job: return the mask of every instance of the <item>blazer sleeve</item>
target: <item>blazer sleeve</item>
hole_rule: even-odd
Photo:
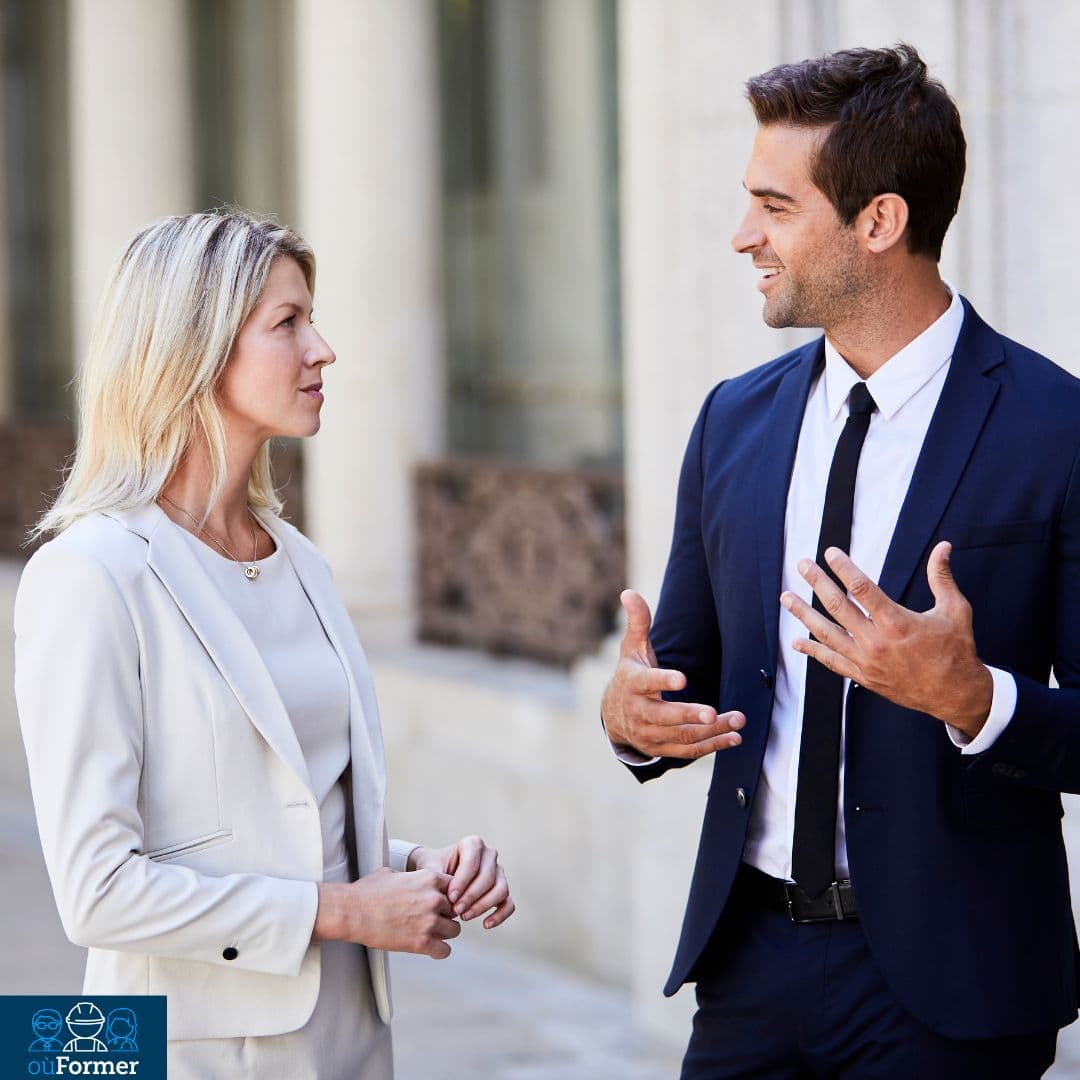
[[[710,392],[693,426],[683,460],[678,487],[672,544],[650,637],[659,667],[680,670],[688,681],[682,691],[663,693],[666,700],[714,704],[718,701],[721,652],[719,627],[703,537],[703,453],[710,408],[722,382]],[[644,764],[623,763],[639,781],[644,782],[661,775],[671,768],[681,768],[691,763],[690,759],[661,758]]]
[[[396,871],[406,871],[408,860],[413,851],[421,845],[409,841],[398,839],[389,839],[389,866]]]
[[[1080,450],[1072,468],[1055,538],[1053,592],[1046,605],[1053,633],[1053,668],[1059,686],[1052,688],[1035,679],[1016,673],[1017,699],[1012,719],[988,750],[974,757],[971,770],[989,769],[998,776],[1020,784],[1060,792],[1080,793]]]
[[[15,605],[15,689],[43,853],[66,934],[77,945],[227,965],[267,974],[296,975],[308,949],[317,909],[317,884],[246,873],[212,877],[180,865],[160,864],[143,855],[143,821],[139,809],[144,740],[139,641],[123,595],[106,567],[93,555],[56,540],[37,552],[24,570]]]

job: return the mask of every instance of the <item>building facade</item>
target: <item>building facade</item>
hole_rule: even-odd
[[[71,378],[109,265],[138,225],[161,215],[231,203],[278,215],[309,238],[318,256],[317,320],[339,358],[328,374],[323,431],[302,448],[281,448],[294,487],[289,509],[329,558],[375,670],[386,732],[394,832],[438,842],[478,828],[501,849],[521,910],[497,939],[632,990],[644,1026],[683,1039],[691,994],[665,1003],[658,993],[675,942],[707,786],[707,764],[640,789],[611,758],[598,725],[598,701],[615,657],[618,590],[628,583],[655,600],[669,543],[677,471],[688,430],[707,389],[803,340],[763,326],[750,268],[728,245],[746,199],[740,181],[755,127],[741,90],[745,78],[776,63],[847,46],[913,42],[959,102],[970,149],[962,209],[947,238],[942,269],[992,324],[1080,374],[1072,343],[1070,254],[1080,226],[1067,211],[1080,112],[1080,72],[1071,55],[1080,8],[1038,0],[898,6],[879,0],[764,0],[751,8],[698,0],[0,0],[0,462],[0,514],[10,552],[71,448]],[[1068,821],[1080,866],[1080,817],[1070,803]]]

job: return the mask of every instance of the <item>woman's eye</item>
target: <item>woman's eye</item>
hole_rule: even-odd
[[[279,326],[285,326],[291,328],[295,323],[295,314],[280,322]]]

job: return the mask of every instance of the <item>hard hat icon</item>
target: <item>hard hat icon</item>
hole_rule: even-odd
[[[68,1013],[66,1019],[67,1024],[72,1033],[78,1038],[91,1038],[97,1035],[105,1025],[105,1018],[100,1009],[94,1004],[90,1002],[78,1002]]]

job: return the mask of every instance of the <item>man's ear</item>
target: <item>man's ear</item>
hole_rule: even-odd
[[[908,206],[904,198],[894,193],[886,193],[874,197],[860,213],[856,221],[856,228],[859,236],[868,251],[875,254],[881,254],[893,247],[901,240],[906,230],[909,218]]]

